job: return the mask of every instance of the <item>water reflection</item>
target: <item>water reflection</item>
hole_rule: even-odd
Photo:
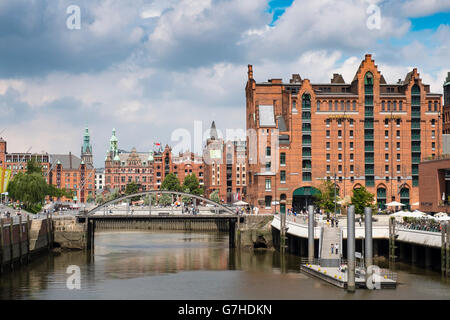
[[[439,273],[430,272],[400,264],[396,265],[401,285],[395,290],[372,291],[359,289],[355,294],[348,294],[343,290],[299,273],[299,257],[288,255],[282,260],[277,251],[249,251],[228,249],[228,241],[227,234],[214,233],[152,232],[114,232],[112,233],[97,233],[95,241],[95,251],[93,257],[81,251],[50,255],[41,258],[13,273],[1,275],[0,284],[0,299],[7,299],[450,299],[450,286],[441,280]],[[81,290],[69,290],[66,286],[68,275],[66,271],[69,265],[78,265],[81,270]]]

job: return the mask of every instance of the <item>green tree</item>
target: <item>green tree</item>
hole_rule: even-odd
[[[126,184],[125,195],[129,195],[134,194],[139,192],[139,185],[134,182],[133,182]],[[140,196],[136,196],[138,197],[133,197],[132,196],[131,201],[138,201],[140,198]]]
[[[323,209],[327,212],[334,212],[335,206],[335,187],[333,182],[329,181],[324,181],[320,187],[319,188],[320,192],[321,193],[315,196],[316,200],[316,204],[322,209]],[[336,194],[336,202],[340,201],[340,197]],[[340,205],[336,203],[336,208],[338,209]]]
[[[152,205],[155,205],[156,203],[156,198],[154,194],[151,194],[151,199]],[[148,198],[149,200],[148,196],[145,196],[144,199],[144,205],[147,205],[145,206],[149,205],[149,201]]]
[[[203,189],[200,185],[198,180],[195,174],[191,174],[187,176],[186,176],[183,183],[183,191],[187,193],[190,193],[195,195],[199,195],[199,196],[204,194],[204,190]]]
[[[219,191],[218,190],[214,190],[210,195],[209,197],[210,199],[211,200],[217,203],[220,203]]]
[[[161,205],[170,205],[172,202],[172,198],[170,194],[163,194],[159,197],[158,202]]]
[[[24,204],[26,210],[28,210],[34,213],[38,212],[41,208],[41,206],[47,194],[48,188],[47,184],[41,173],[37,173],[25,174],[21,172],[15,176],[13,180],[9,183],[8,188],[9,197]]]
[[[161,185],[161,189],[163,190],[176,191],[181,191],[181,189],[180,182],[178,178],[174,173],[171,173],[167,175]]]
[[[29,174],[37,173],[42,175],[42,168],[36,160],[32,158],[32,159],[27,162],[27,169],[26,173]]]
[[[364,209],[365,207],[369,207],[373,208],[375,207],[374,202],[374,195],[367,190],[364,186],[355,189],[353,189],[353,195],[351,199],[351,204],[355,206],[355,214],[360,214],[362,217],[364,214]]]

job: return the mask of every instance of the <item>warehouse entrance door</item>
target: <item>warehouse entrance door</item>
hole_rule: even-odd
[[[293,198],[292,207],[294,211],[298,213],[302,210],[307,210],[308,206],[310,205],[314,205],[315,201],[315,195],[321,194],[319,190],[313,187],[303,187],[296,189],[293,193]]]

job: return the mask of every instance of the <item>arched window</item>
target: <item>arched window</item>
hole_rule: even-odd
[[[308,93],[304,93],[306,94],[303,94],[302,99],[302,109],[311,109],[311,98],[309,94]]]

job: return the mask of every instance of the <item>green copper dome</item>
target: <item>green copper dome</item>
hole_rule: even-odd
[[[118,140],[116,136],[116,132],[115,128],[113,128],[112,133],[112,135],[110,139],[110,142],[117,142]]]

